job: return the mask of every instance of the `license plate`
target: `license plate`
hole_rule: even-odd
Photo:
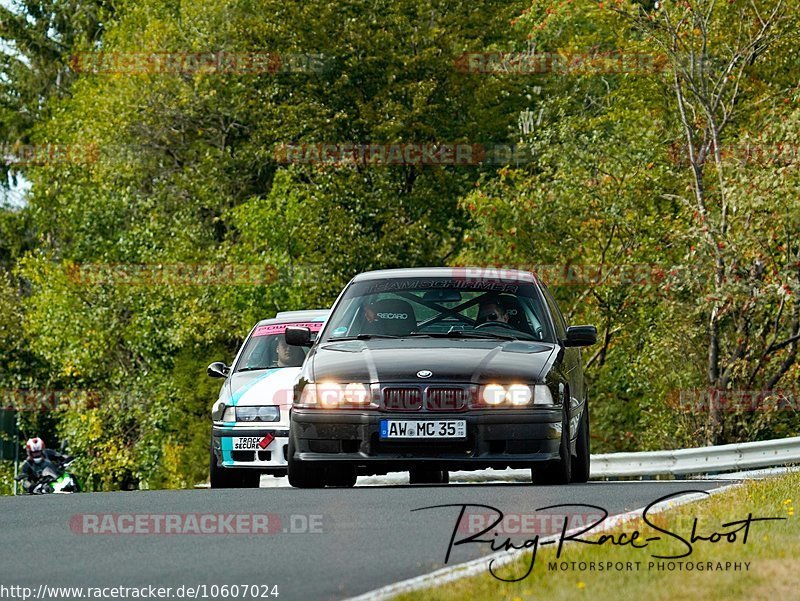
[[[453,438],[466,438],[466,420],[391,420],[385,419],[380,421],[380,438],[384,439]]]
[[[266,446],[262,445],[262,440],[268,437],[262,437],[233,437],[232,446],[232,450],[265,450],[273,440],[270,439],[264,441],[267,442]]]

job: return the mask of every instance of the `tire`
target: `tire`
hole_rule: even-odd
[[[336,487],[351,488],[355,486],[357,480],[357,476],[355,468],[351,466],[340,466],[326,469],[325,479],[327,486]]]
[[[572,482],[580,483],[584,483],[588,482],[590,475],[590,433],[588,404],[585,405],[576,442],[576,449],[577,455],[572,458]]]
[[[449,484],[449,472],[445,470],[426,467],[418,467],[416,468],[412,468],[409,472],[409,483],[413,485],[422,484]]]
[[[572,461],[570,447],[569,418],[568,420],[569,410],[568,405],[565,404],[562,420],[562,431],[559,452],[560,459],[532,467],[532,483],[539,485],[562,485],[567,484],[571,481],[572,473]]]
[[[225,468],[218,465],[212,448],[210,454],[210,487],[213,489],[238,488],[258,488],[260,480],[260,472],[256,470],[246,469]]]
[[[290,435],[288,450],[288,477],[290,485],[297,488],[321,488],[325,486],[325,472],[321,467],[303,462],[294,459],[295,447],[293,439]]]

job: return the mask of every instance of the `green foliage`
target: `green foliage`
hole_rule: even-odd
[[[732,413],[716,416],[678,411],[670,404],[677,391],[710,387],[757,389],[789,387],[800,379],[797,364],[800,212],[797,163],[741,159],[743,146],[800,145],[798,99],[797,14],[781,12],[755,54],[733,61],[739,87],[724,87],[723,105],[704,105],[703,86],[692,87],[690,49],[701,54],[707,78],[721,77],[753,9],[767,16],[774,0],[736,1],[712,8],[642,2],[459,0],[342,1],[202,0],[192,3],[138,1],[61,3],[19,7],[23,18],[1,12],[0,38],[13,41],[28,63],[7,52],[0,89],[0,133],[15,140],[68,144],[86,151],[83,161],[51,161],[23,169],[32,186],[24,210],[0,209],[0,387],[92,391],[84,400],[47,414],[25,415],[25,430],[42,432],[50,445],[66,437],[90,488],[186,487],[206,478],[210,407],[219,385],[205,378],[204,367],[214,360],[230,361],[251,324],[278,311],[329,306],[345,283],[357,272],[375,268],[453,264],[602,267],[598,281],[575,283],[551,274],[550,285],[571,323],[596,323],[601,342],[586,352],[597,451],[649,449],[797,433],[791,412]],[[283,144],[521,143],[534,151],[530,164],[464,166],[284,164],[276,152]],[[77,74],[64,67],[73,53],[94,52],[265,52],[319,57],[324,68],[313,72]],[[510,52],[660,55],[638,72],[463,73],[455,60],[466,52]],[[275,279],[252,285],[167,282],[151,285],[80,281],[79,270],[112,265],[239,264],[271,269]],[[717,137],[721,154],[714,157],[707,129],[731,109]],[[706,150],[705,162],[693,171],[687,143]],[[521,110],[534,117],[532,130],[517,127]],[[53,41],[41,27],[48,18],[55,24]]]

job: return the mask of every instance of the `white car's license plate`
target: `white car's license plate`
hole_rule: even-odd
[[[232,444],[232,450],[264,450],[270,445],[261,446],[261,442],[264,437],[233,437]]]
[[[385,419],[380,421],[380,439],[388,439],[449,438],[466,438],[466,420],[393,420]]]

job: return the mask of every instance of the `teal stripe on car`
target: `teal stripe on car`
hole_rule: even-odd
[[[231,397],[230,406],[236,406],[239,401],[252,387],[280,370],[282,368],[275,368],[267,370],[262,374],[252,380],[247,384],[243,386]],[[233,442],[231,437],[220,437],[223,465],[232,466],[234,462],[231,455]],[[224,422],[223,425],[227,427],[231,427],[235,426],[235,422]]]
[[[247,384],[241,387],[232,395],[231,402],[231,406],[236,406],[238,402],[253,386],[277,372],[283,368],[273,368],[267,370],[262,374],[252,380]]]

